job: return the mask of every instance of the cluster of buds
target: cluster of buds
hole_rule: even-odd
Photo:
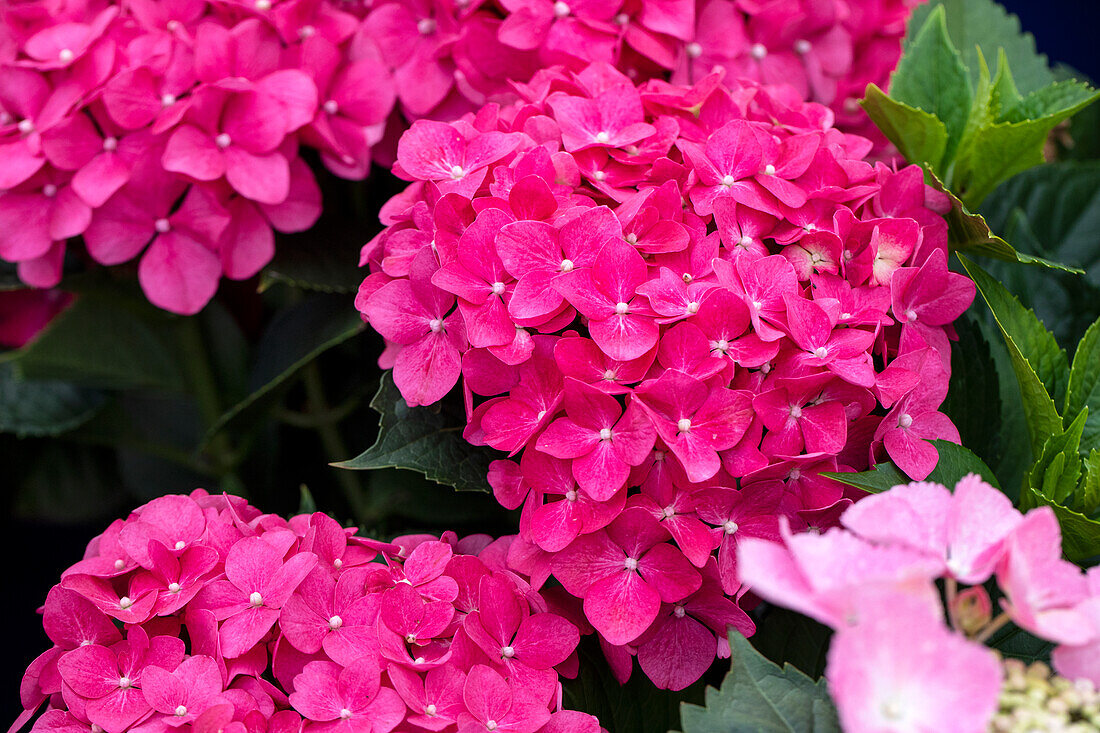
[[[990,733],[1030,733],[1034,731],[1056,731],[1060,733],[1090,733],[1100,728],[1100,695],[1090,680],[1082,679],[1072,681],[1053,673],[1048,666],[1039,661],[1028,665],[1016,659],[1004,659],[1005,678],[1000,697],[999,708],[990,725]]]

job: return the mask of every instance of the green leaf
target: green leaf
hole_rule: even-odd
[[[817,679],[824,673],[832,630],[822,624],[799,613],[785,608],[769,605],[762,617],[758,620],[756,630],[752,637],[752,646],[776,664],[789,664]]]
[[[1026,311],[1004,287],[966,257],[959,255],[960,260],[989,306],[1004,338],[1021,391],[1034,454],[1039,455],[1045,442],[1050,435],[1062,432],[1062,421],[1051,395],[1051,390],[1058,392],[1065,389],[1068,368],[1065,354],[1030,311]],[[1024,352],[1016,337],[1021,338],[1029,350]],[[1039,377],[1039,369],[1043,372],[1045,379]]]
[[[789,664],[781,668],[757,652],[747,640],[735,631],[730,631],[731,670],[719,688],[707,687],[705,707],[685,703],[681,710],[681,725],[684,733],[822,733],[840,730],[836,710],[827,692],[824,680],[815,681]]]
[[[914,8],[909,27],[909,34],[922,27],[931,13],[941,6],[944,10],[948,32],[956,47],[961,49],[962,59],[976,85],[978,78],[977,55],[980,49],[987,59],[997,58],[1001,49],[1010,64],[1018,87],[1025,93],[1047,86],[1055,80],[1044,55],[1037,53],[1033,35],[1022,32],[1019,19],[991,0],[931,0]],[[1003,66],[1003,61],[998,67],[998,73]]]
[[[287,237],[280,241],[273,259],[261,274],[261,289],[265,289],[276,283],[284,283],[301,289],[332,293],[355,293],[366,274],[355,266],[363,239],[362,230],[342,231],[336,237],[312,228],[307,232]]]
[[[299,370],[328,350],[351,339],[363,329],[363,324],[347,296],[318,294],[310,297],[276,314],[261,337],[249,379],[247,396],[227,410],[208,431],[203,440],[204,447],[219,433],[228,428],[241,429],[258,419],[270,405],[281,397],[282,391]]]
[[[144,302],[131,302],[119,296],[93,291],[78,295],[71,306],[61,313],[29,344],[11,356],[20,375],[30,379],[67,381],[84,386],[121,389],[148,388],[170,391],[184,391],[184,380],[170,337],[177,319]]]
[[[943,158],[945,162],[953,159],[955,151],[965,129],[970,112],[973,89],[967,70],[947,31],[946,16],[942,8],[937,8],[932,11],[908,45],[890,81],[890,95],[894,100],[930,113],[943,122],[947,133],[947,140]]]
[[[951,180],[951,187],[968,206],[976,207],[1002,182],[1021,172],[1045,162],[1043,151],[1049,134],[1057,125],[1088,105],[1100,98],[1100,93],[1078,82],[1068,81],[1034,93],[1025,98],[1009,115],[1008,120],[983,127],[973,134],[965,147],[960,146],[954,164],[954,175]],[[949,139],[948,152],[952,149]]]
[[[1053,502],[1073,508],[1077,508],[1071,499],[1080,479],[1082,470],[1082,462],[1078,454],[1081,437],[1088,411],[1085,407],[1065,432],[1051,435],[1045,443],[1038,459],[1030,471],[1028,477],[1028,486]]]
[[[930,441],[937,449],[939,457],[936,467],[925,480],[953,488],[958,481],[969,473],[977,474],[985,481],[995,487],[1000,488],[997,478],[989,467],[977,456],[967,448],[945,440]],[[882,462],[869,471],[857,473],[835,472],[823,472],[822,475],[872,493],[879,493],[900,484],[909,483],[912,479],[905,474],[892,462]]]
[[[1085,408],[1089,410],[1089,419],[1085,426],[1082,441],[1085,451],[1100,447],[1100,319],[1088,329],[1079,344],[1074,355],[1066,396],[1064,413],[1068,415],[1075,414]]]
[[[101,391],[78,387],[67,382],[23,380],[18,379],[11,364],[0,363],[0,432],[13,433],[19,437],[34,436],[56,436],[80,426],[92,418],[105,403],[106,397]]]
[[[1029,664],[1036,661],[1040,661],[1049,664],[1051,652],[1055,645],[1051,642],[1041,639],[1018,627],[1011,624],[997,631],[988,641],[987,645],[996,650],[1006,657],[1019,659]]]
[[[311,515],[317,511],[316,502],[311,492],[306,484],[301,484],[299,488],[300,497],[299,502],[298,514],[307,514]]]
[[[890,98],[876,85],[870,84],[861,105],[876,125],[899,150],[906,160],[936,170],[940,169],[947,143],[947,130],[943,123],[934,115]]]
[[[953,324],[959,340],[951,347],[951,375],[948,396],[939,410],[949,416],[959,431],[962,443],[990,466],[994,466],[1000,454],[1003,425],[997,419],[990,419],[990,415],[1000,415],[1002,410],[1001,387],[995,360],[981,325],[970,311]]]
[[[1063,552],[1069,560],[1079,563],[1086,561],[1100,553],[1100,522],[1053,501],[1029,486],[1026,490],[1028,501],[1020,503],[1022,508],[1030,508],[1040,506],[1050,506],[1056,514],[1062,530]]]
[[[1100,450],[1094,448],[1084,461],[1085,474],[1080,486],[1076,497],[1077,507],[1084,515],[1089,516],[1095,515],[1100,506]]]
[[[626,684],[620,685],[612,674],[596,640],[591,635],[582,638],[578,651],[580,659],[578,676],[574,679],[562,679],[564,708],[582,711],[597,716],[602,726],[613,733],[666,733],[680,726],[680,701],[702,702],[704,685],[700,681],[677,693],[656,689],[648,679],[636,669]]]
[[[387,468],[402,468],[420,472],[430,479],[463,491],[490,491],[486,479],[489,463],[503,455],[488,448],[471,446],[461,435],[465,422],[460,415],[448,415],[436,405],[429,407],[409,407],[393,382],[392,373],[386,372],[371,405],[381,415],[378,438],[371,447],[355,458],[334,465],[341,468],[364,470]]]
[[[963,202],[949,190],[935,175],[930,175],[930,182],[936,189],[948,196],[952,204],[952,208],[945,218],[948,225],[948,244],[951,251],[982,255],[1007,262],[1040,266],[1050,269],[1073,273],[1082,273],[1080,269],[1018,251],[1004,239],[996,235],[981,215],[971,213]]]

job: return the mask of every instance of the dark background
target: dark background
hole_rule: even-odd
[[[21,710],[18,700],[19,683],[26,665],[49,646],[35,610],[43,601],[49,588],[56,583],[61,571],[79,559],[87,542],[105,527],[106,521],[61,524],[16,517],[9,502],[5,502],[5,513],[0,523],[0,562],[3,568],[3,591],[0,602],[3,608],[3,631],[0,652],[0,723],[5,728]],[[1090,0],[1001,0],[1003,5],[1021,18],[1023,27],[1035,35],[1039,51],[1048,55],[1052,62],[1069,65],[1094,80],[1100,79],[1100,56],[1095,35],[1100,23],[1100,2]],[[7,499],[16,489],[13,469],[0,466],[0,491]],[[81,507],[64,507],[61,513],[94,514]],[[20,456],[20,450],[0,450],[6,456]],[[281,511],[283,507],[264,506],[265,511]],[[127,510],[120,509],[118,515],[123,516]]]

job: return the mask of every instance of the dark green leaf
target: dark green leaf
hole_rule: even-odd
[[[363,238],[361,231],[343,231],[337,236],[326,236],[314,228],[305,233],[283,238],[272,261],[264,270],[261,277],[261,287],[266,288],[275,283],[280,282],[302,289],[336,293],[355,293],[366,274],[357,268],[359,251]]]
[[[1065,432],[1051,435],[1045,443],[1037,461],[1029,472],[1028,483],[1031,488],[1055,503],[1079,509],[1072,497],[1081,476],[1083,466],[1079,453],[1080,441],[1088,411],[1086,407],[1078,415]]]
[[[104,523],[132,508],[131,501],[119,488],[119,479],[115,469],[116,457],[112,451],[90,446],[76,445],[57,440],[36,442],[33,447],[20,443],[18,460],[24,462],[21,480],[5,485],[5,489],[13,494],[12,516],[31,520],[73,523]]]
[[[910,36],[927,21],[928,16],[938,7],[944,7],[948,32],[955,46],[961,50],[963,61],[976,85],[978,81],[978,49],[990,60],[997,58],[999,49],[1003,49],[1019,89],[1025,94],[1051,84],[1054,80],[1045,56],[1037,53],[1033,36],[1021,30],[1019,19],[991,0],[932,0],[914,9],[909,28]]]
[[[435,531],[449,530],[461,532],[466,528],[476,531],[487,531],[491,523],[499,524],[502,532],[515,531],[509,528],[510,519],[507,513],[490,493],[472,492],[458,493],[449,487],[428,479],[421,472],[392,468],[371,470],[367,475],[368,488],[364,508],[373,518],[389,520],[396,527],[407,527],[410,522],[417,527]]]
[[[472,446],[461,437],[465,421],[456,415],[452,419],[435,405],[428,407],[409,407],[394,384],[391,373],[386,373],[371,405],[381,416],[378,438],[373,446],[355,458],[335,465],[349,469],[404,468],[420,472],[436,482],[452,486],[459,490],[490,491],[486,479],[489,463],[502,455],[488,448]]]
[[[1021,660],[1029,664],[1036,661],[1040,661],[1049,664],[1051,651],[1055,648],[1053,643],[1039,638],[1024,630],[1014,625],[1009,625],[996,632],[987,643],[991,648],[998,650],[1004,656]]]
[[[279,398],[292,377],[303,367],[328,350],[350,339],[362,330],[363,324],[347,296],[333,295],[314,295],[278,313],[273,319],[261,337],[248,383],[249,394],[223,414],[203,439],[206,445],[214,436],[229,427],[241,428],[253,421],[273,402]]]
[[[769,605],[758,623],[751,644],[761,653],[776,664],[789,664],[805,672],[816,680],[824,673],[828,648],[832,633],[831,629],[810,618],[789,609]]]
[[[106,399],[101,391],[76,386],[66,382],[23,380],[18,379],[11,364],[0,363],[0,432],[13,433],[20,437],[31,436],[55,436],[73,429],[90,420],[103,405]]]
[[[890,81],[890,96],[897,101],[928,112],[943,122],[947,133],[947,140],[943,158],[945,162],[953,160],[956,147],[960,141],[970,113],[973,88],[966,68],[948,33],[944,10],[937,8],[932,11],[908,45]]]
[[[1085,451],[1100,447],[1100,320],[1097,320],[1086,332],[1075,352],[1067,390],[1064,413],[1068,416],[1075,414],[1088,407],[1089,419],[1085,426],[1082,438],[1082,446]]]
[[[960,255],[960,260],[990,308],[1004,338],[1021,391],[1034,453],[1038,455],[1049,436],[1062,431],[1062,422],[1050,392],[1062,393],[1068,378],[1068,360],[1053,338],[1030,311],[1026,311],[1004,287],[971,261]],[[1019,337],[1029,350],[1025,353],[1015,339]],[[1039,369],[1045,377],[1040,379]]]
[[[309,514],[311,515],[317,511],[316,501],[306,484],[302,484],[299,488],[300,497],[299,502],[298,514]]]
[[[731,670],[719,688],[707,687],[705,707],[685,703],[681,710],[681,725],[684,733],[810,733],[840,731],[836,710],[827,692],[824,680],[815,681],[790,665],[780,668],[756,651],[748,641],[735,631],[730,631]]]
[[[1093,449],[1084,461],[1085,474],[1078,490],[1076,498],[1077,507],[1085,516],[1094,516],[1100,506],[1100,449]]]
[[[890,98],[877,85],[871,84],[867,87],[866,95],[861,104],[871,119],[887,138],[896,145],[907,161],[940,170],[947,142],[947,129],[939,119],[928,112],[912,107]]]
[[[997,478],[985,463],[969,449],[946,440],[929,441],[937,448],[939,459],[936,467],[925,480],[941,484],[952,489],[960,479],[971,473],[977,474],[985,481],[995,487],[1000,488]],[[885,462],[876,465],[873,469],[861,473],[823,472],[823,475],[846,484],[874,493],[885,491],[897,485],[909,483],[912,479],[905,474],[892,462]]]
[[[60,314],[26,347],[12,356],[18,372],[29,379],[62,380],[86,386],[109,388],[150,388],[174,391],[184,390],[184,381],[170,338],[176,319],[143,301],[137,302],[98,292],[87,292],[77,296],[72,305]]]
[[[578,678],[571,680],[562,678],[564,708],[578,710],[597,716],[602,726],[611,733],[666,733],[680,726],[680,701],[703,702],[703,685],[701,681],[678,693],[656,689],[648,679],[636,669],[625,685],[620,685],[613,676],[594,638],[590,636],[583,639],[579,648],[580,663]]]
[[[966,446],[989,465],[994,466],[1000,454],[1002,423],[998,420],[991,420],[989,416],[1001,414],[1000,386],[996,365],[989,345],[977,320],[969,312],[953,324],[959,339],[951,348],[951,378],[947,397],[940,410],[949,416],[959,431],[962,445]]]

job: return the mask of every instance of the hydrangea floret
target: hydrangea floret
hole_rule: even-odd
[[[54,645],[30,664],[19,692],[25,712],[11,729],[16,732],[34,717],[34,733],[89,731],[97,733],[166,733],[173,730],[291,733],[387,733],[391,731],[554,733],[560,731],[600,733],[594,716],[562,709],[559,673],[577,674],[578,611],[540,594],[527,579],[504,565],[510,538],[407,536],[388,543],[362,538],[322,513],[284,518],[260,512],[240,498],[196,492],[158,498],[108,527],[49,592],[42,610],[44,630]]]
[[[738,552],[744,580],[762,598],[810,616],[834,628],[825,675],[845,731],[952,729],[962,731],[1057,729],[1076,730],[1072,724],[1095,719],[1095,686],[1100,683],[1100,632],[1095,613],[1100,597],[1100,571],[1084,571],[1062,557],[1062,533],[1052,509],[1043,506],[1021,515],[1004,494],[970,473],[952,489],[927,481],[900,485],[854,504],[839,517],[843,526],[818,534],[793,532],[785,518],[781,523],[781,541],[752,538],[743,541]],[[1009,622],[1042,639],[1055,643],[1051,664],[1062,678],[1048,681],[1049,671],[1039,666],[1026,674],[1022,664],[1001,660],[983,643]],[[997,616],[985,584],[995,580],[1001,593]],[[945,586],[946,610],[935,582],[941,578]]]
[[[973,300],[974,284],[947,269],[946,198],[924,184],[921,170],[866,162],[870,140],[835,129],[833,112],[781,88],[725,79],[720,69],[689,88],[652,80],[639,86],[608,64],[593,64],[576,73],[560,68],[539,73],[511,106],[490,105],[453,123],[419,120],[401,137],[394,171],[412,184],[382,208],[386,229],[364,247],[361,262],[371,270],[357,294],[358,309],[388,343],[381,361],[410,405],[432,405],[458,385],[466,404],[466,440],[509,454],[492,465],[488,478],[500,503],[523,511],[509,560],[538,582],[553,574],[582,604],[622,679],[630,675],[633,655],[658,684],[685,687],[713,661],[670,641],[688,625],[717,655],[727,654],[726,626],[750,633],[753,625],[734,599],[750,605],[736,550],[748,537],[779,539],[781,517],[796,529],[832,525],[854,497],[821,471],[860,470],[888,457],[911,476],[925,478],[939,459],[930,439],[959,440],[958,432],[939,408],[947,392],[953,322]],[[885,573],[905,564],[904,552],[883,559]]]

